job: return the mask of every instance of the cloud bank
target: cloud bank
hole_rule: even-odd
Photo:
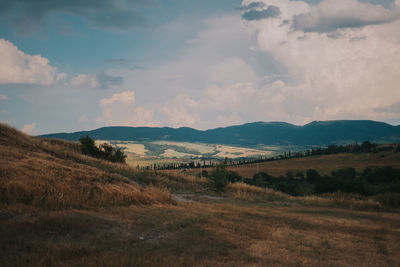
[[[262,19],[248,20],[244,18],[228,16],[205,20],[203,29],[193,39],[186,41],[186,47],[177,58],[148,70],[143,70],[138,73],[129,72],[118,74],[125,77],[127,84],[137,84],[135,91],[143,99],[151,99],[152,117],[163,125],[209,128],[255,121],[286,121],[298,124],[303,124],[315,120],[353,119],[400,120],[400,114],[395,107],[400,101],[400,76],[397,72],[400,68],[400,22],[395,15],[398,9],[397,5],[389,10],[381,6],[355,1],[340,0],[336,1],[324,0],[317,5],[313,5],[300,1],[278,0],[264,0],[262,1],[243,1],[242,16],[251,7],[257,10],[272,6],[277,7],[280,11],[279,15]],[[310,26],[299,26],[299,16],[306,15],[312,17],[317,11],[321,29],[314,29]],[[342,12],[343,3],[352,3],[350,11]],[[363,20],[363,24],[352,24],[346,22]],[[144,84],[146,88],[141,89],[140,84]],[[350,18],[341,20],[340,16]],[[340,25],[335,21],[344,21]]]
[[[136,106],[136,98],[134,92],[130,90],[122,92],[114,94],[109,98],[102,98],[99,104],[102,112],[102,115],[97,118],[97,122],[102,124],[124,126],[155,126],[159,125],[153,120],[153,112],[149,109],[147,109],[141,106]]]
[[[57,68],[50,65],[48,59],[38,55],[28,55],[21,51],[12,43],[4,39],[0,39],[0,84],[23,84],[46,85],[51,85],[56,83],[57,81],[66,77],[66,73],[58,73]]]
[[[255,10],[257,9],[252,9],[243,13],[242,17],[243,19],[251,21],[252,20],[259,20],[263,19],[272,18],[279,16],[280,14],[281,13],[279,8],[271,5],[267,9]],[[251,5],[252,4],[248,5],[251,6]]]
[[[357,0],[325,0],[320,2],[317,6],[311,7],[309,12],[300,14],[293,17],[293,28],[296,30],[301,30],[307,32],[330,32],[338,29],[351,28],[358,28],[366,26],[393,22],[394,21],[399,18],[400,13],[398,7],[393,10],[389,10],[379,5],[374,5],[369,3],[361,2]]]
[[[38,30],[46,26],[45,18],[49,15],[56,13],[68,14],[81,17],[85,19],[94,27],[115,30],[125,30],[134,27],[140,27],[146,25],[146,20],[142,14],[137,11],[138,7],[149,6],[153,5],[155,1],[133,0],[123,0],[119,1],[107,0],[73,0],[63,1],[43,0],[39,1],[23,0],[0,0],[0,14],[6,21],[17,27],[21,34],[29,34]]]

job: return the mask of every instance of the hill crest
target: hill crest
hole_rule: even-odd
[[[83,136],[88,135],[95,139],[104,140],[147,141],[164,140],[171,141],[200,142],[214,144],[226,144],[242,146],[269,145],[297,145],[301,146],[310,145],[317,145],[342,144],[356,142],[361,142],[367,140],[378,143],[396,143],[400,142],[400,126],[393,126],[389,124],[381,122],[366,120],[339,120],[335,121],[316,121],[300,126],[284,122],[256,122],[237,125],[206,130],[199,130],[187,127],[174,128],[166,127],[139,127],[117,126],[104,127],[89,131],[82,131],[71,133],[65,133],[47,134],[39,137],[66,139],[76,141]]]

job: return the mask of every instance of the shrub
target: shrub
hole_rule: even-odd
[[[86,155],[90,156],[107,160],[113,162],[125,163],[125,160],[126,156],[122,150],[118,148],[118,149],[114,148],[112,145],[105,143],[99,146],[98,148],[95,144],[95,141],[87,135],[84,137],[80,138],[81,148],[81,152]]]
[[[306,171],[306,180],[310,182],[311,183],[316,183],[319,179],[320,181],[321,177],[317,171],[313,169],[310,169]]]
[[[201,177],[208,177],[209,175],[208,171],[206,170],[202,170],[201,175]]]
[[[393,208],[398,209],[400,208],[400,193],[387,193],[383,194],[379,194],[375,196],[374,195],[374,199],[378,201],[380,203],[385,207]]]
[[[305,179],[305,177],[303,173],[303,172],[298,171],[297,173],[296,171],[295,178],[300,179]]]
[[[212,180],[214,187],[217,192],[222,192],[229,181],[228,178],[229,173],[226,169],[226,165],[227,161],[225,159],[225,161],[218,164],[214,170],[210,173],[209,178]]]
[[[87,135],[84,137],[80,138],[81,148],[81,152],[86,155],[88,155],[94,157],[98,157],[100,153],[98,147],[96,147],[95,143],[96,142]]]

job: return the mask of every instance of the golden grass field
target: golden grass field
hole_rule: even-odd
[[[264,171],[275,176],[284,175],[289,169],[295,173],[299,171],[304,173],[309,169],[314,169],[323,174],[329,174],[334,170],[347,167],[352,167],[359,171],[363,171],[366,167],[389,166],[400,168],[400,153],[384,152],[373,154],[364,153],[356,154],[343,154],[327,155],[298,158],[270,162],[260,163],[258,167],[259,171]],[[244,177],[247,177],[251,178],[257,171],[257,164],[253,164],[249,165],[235,166],[228,168],[233,170]]]
[[[292,197],[279,192],[238,183],[229,185],[223,194],[217,196],[210,188],[207,180],[186,175],[138,171],[128,165],[114,164],[81,155],[77,144],[55,140],[38,139],[26,135],[0,123],[0,152],[2,156],[0,164],[0,266],[400,266],[400,213],[395,210],[385,210],[380,203],[367,199],[355,199],[350,196],[338,193],[327,196]]]
[[[358,171],[362,171],[367,167],[373,167],[392,166],[400,169],[400,153],[386,152],[381,152],[379,153],[364,153],[356,154],[352,153],[315,156],[308,157],[296,158],[251,164],[229,166],[228,169],[236,172],[241,176],[247,178],[251,178],[258,172],[266,172],[271,175],[276,176],[285,175],[287,171],[291,171],[295,174],[297,172],[301,172],[305,173],[308,169],[315,169],[321,174],[329,174],[333,171],[341,168],[352,167]],[[197,175],[200,171],[200,169],[193,169],[188,172]],[[178,173],[180,170],[169,170],[170,173]]]

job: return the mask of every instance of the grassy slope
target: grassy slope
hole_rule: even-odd
[[[237,184],[228,187],[224,198],[210,198],[206,201],[196,201],[198,194],[191,196],[192,201],[174,203],[167,191],[158,187],[143,188],[130,180],[145,184],[152,184],[176,191],[208,193],[206,181],[192,178],[154,173],[139,173],[127,166],[111,164],[86,157],[79,154],[73,144],[32,138],[0,124],[0,151],[2,155],[0,166],[0,186],[1,190],[0,215],[0,265],[5,266],[161,266],[205,266],[328,265],[352,266],[357,265],[396,266],[400,265],[400,217],[398,213],[390,213],[333,208],[330,199],[312,198],[292,198],[274,191]],[[341,204],[346,203],[352,208],[356,207],[356,202],[343,200]],[[377,204],[359,201],[360,207],[368,204],[372,208]]]
[[[304,265],[319,266],[323,265],[356,266],[366,265],[375,266],[398,266],[400,262],[400,219],[398,214],[367,212],[357,212],[349,210],[292,206],[284,206],[272,203],[263,205],[229,201],[217,203],[182,203],[178,205],[114,207],[95,210],[68,210],[48,212],[20,212],[9,210],[1,213],[0,229],[1,261],[5,266],[40,266],[44,265],[59,266],[73,265],[86,266],[238,266]]]
[[[106,166],[111,164],[84,156],[79,153],[79,146],[75,144],[56,140],[42,140],[28,136],[4,125],[0,125],[0,154],[3,155],[0,166],[1,179],[0,184],[0,203],[10,204],[24,204],[43,209],[54,209],[92,207],[99,207],[113,205],[167,203],[172,201],[168,192],[163,192],[158,189],[151,187],[145,189],[116,172],[112,173],[98,168],[102,166]],[[118,169],[124,167],[116,164],[113,168]]]

